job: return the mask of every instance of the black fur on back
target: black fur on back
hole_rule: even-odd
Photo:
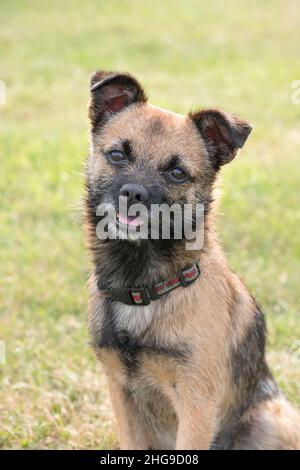
[[[233,449],[238,446],[238,441],[244,439],[250,431],[251,424],[243,419],[243,415],[250,407],[263,401],[271,399],[277,396],[279,392],[277,385],[265,361],[265,348],[266,328],[264,316],[260,308],[256,305],[254,320],[243,339],[231,352],[230,368],[231,370],[231,378],[235,392],[235,404],[228,412],[226,417],[213,441],[211,448],[220,450]]]

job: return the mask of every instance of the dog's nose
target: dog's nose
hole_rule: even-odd
[[[120,196],[122,196],[127,197],[128,203],[129,204],[131,204],[144,203],[148,201],[149,197],[148,191],[142,186],[134,184],[126,184],[121,187],[120,192]]]

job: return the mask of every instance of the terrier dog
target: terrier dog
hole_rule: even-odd
[[[234,158],[249,136],[251,128],[248,122],[217,109],[206,109],[183,116],[149,105],[143,88],[130,74],[97,72],[92,75],[89,114],[91,125],[91,146],[86,168],[85,228],[93,263],[93,270],[90,280],[89,325],[93,346],[105,369],[112,403],[118,424],[119,440],[122,449],[300,449],[300,417],[279,390],[265,360],[265,322],[263,313],[239,277],[231,271],[222,252],[212,225],[213,189],[219,170]],[[104,218],[96,213],[100,204],[115,208],[117,227],[123,229],[140,226],[140,218],[132,216],[119,216],[119,196],[125,197],[129,207],[139,202],[150,212],[152,204],[204,205],[204,242],[201,249],[186,249],[185,237],[139,239],[115,237],[103,239],[97,235],[97,225]]]

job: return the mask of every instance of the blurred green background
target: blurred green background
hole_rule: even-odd
[[[292,83],[300,77],[300,6],[297,0],[200,1],[194,0],[136,1],[132,0],[90,1],[33,1],[1,0],[0,5],[0,79],[6,84],[6,105],[0,107],[0,244],[0,339],[6,343],[7,355],[6,365],[0,365],[0,448],[110,448],[116,445],[115,428],[102,371],[89,348],[86,321],[88,259],[83,240],[80,211],[83,164],[88,151],[88,124],[86,109],[89,93],[89,74],[96,69],[130,71],[143,83],[152,103],[182,113],[200,107],[217,106],[251,120],[254,130],[241,156],[223,170],[222,183],[223,195],[218,222],[221,238],[232,267],[244,278],[266,313],[269,331],[269,358],[274,372],[287,396],[300,406],[300,295],[299,276],[300,254],[299,232],[300,222],[300,106],[292,103]]]

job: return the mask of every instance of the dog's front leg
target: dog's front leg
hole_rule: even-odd
[[[138,413],[138,411],[130,396],[125,392],[123,386],[117,378],[107,374],[107,377],[111,401],[113,406],[118,426],[119,443],[122,450],[141,450],[148,449],[150,445],[146,430]]]
[[[178,419],[178,425],[176,443],[176,450],[208,450],[210,447],[213,435],[216,409],[215,401],[207,398],[203,399],[187,398],[180,403],[177,413]]]

